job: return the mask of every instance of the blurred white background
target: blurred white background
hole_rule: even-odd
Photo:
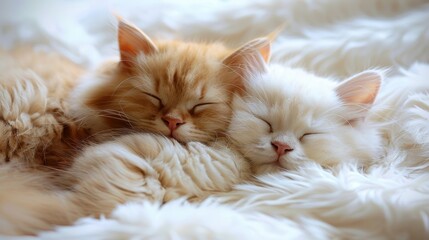
[[[273,61],[281,61],[293,66],[299,66],[324,75],[345,76],[372,67],[389,67],[394,72],[401,67],[407,67],[416,62],[429,62],[429,0],[376,0],[370,1],[348,0],[269,0],[237,1],[219,0],[197,1],[186,0],[140,1],[97,0],[57,1],[6,0],[0,2],[0,47],[11,48],[19,44],[32,44],[36,49],[58,51],[78,63],[91,67],[107,56],[115,55],[117,51],[115,21],[115,13],[134,23],[154,39],[180,39],[198,41],[212,41],[219,40],[235,47],[253,38],[265,35],[283,24],[285,28],[273,44]]]

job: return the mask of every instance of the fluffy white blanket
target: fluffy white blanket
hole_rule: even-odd
[[[387,67],[390,75],[394,75],[418,62],[429,63],[429,2],[424,0],[375,0],[371,1],[345,0],[222,1],[218,0],[203,1],[91,1],[2,1],[0,9],[0,44],[4,47],[11,47],[21,43],[31,43],[37,48],[59,51],[74,61],[91,67],[107,56],[116,54],[115,23],[112,13],[118,14],[133,22],[154,38],[178,38],[188,40],[221,40],[236,46],[252,38],[269,33],[282,24],[286,24],[273,46],[273,61],[280,61],[293,66],[298,66],[319,74],[344,77],[368,68]],[[58,228],[54,231],[43,233],[37,238],[48,239],[368,239],[429,239],[429,174],[426,166],[421,166],[422,170],[412,175],[394,164],[375,166],[365,173],[353,166],[344,167],[337,175],[316,166],[298,171],[262,177],[260,184],[238,186],[233,192],[208,200],[199,206],[180,201],[171,202],[162,206],[145,203],[131,203],[118,207],[109,219],[83,218],[73,226]],[[414,133],[419,136],[421,141],[428,143],[429,133],[422,134],[419,128]],[[429,71],[420,71],[424,80],[429,81]],[[429,129],[429,115],[424,116]],[[429,109],[429,101],[421,106]],[[403,113],[402,118],[410,117]]]

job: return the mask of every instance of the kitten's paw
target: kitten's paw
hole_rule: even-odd
[[[179,149],[183,149],[183,146],[178,142],[176,140],[165,137],[165,136],[147,133],[137,133],[139,134],[134,134],[122,137],[120,141],[126,143],[124,144],[130,148],[140,156],[151,159],[155,158],[163,151],[174,150]]]

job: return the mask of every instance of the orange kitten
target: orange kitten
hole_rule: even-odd
[[[226,129],[231,115],[231,104],[233,93],[242,89],[243,61],[243,54],[254,51],[260,51],[263,57],[268,58],[269,45],[266,40],[257,39],[248,43],[238,50],[234,52],[219,44],[208,44],[173,41],[155,43],[139,29],[132,25],[120,20],[119,25],[118,37],[120,50],[120,61],[113,61],[106,63],[94,74],[87,77],[72,95],[73,115],[82,120],[85,126],[91,128],[95,133],[108,129],[128,129],[161,134],[172,137],[181,142],[197,141],[206,143],[214,139]]]

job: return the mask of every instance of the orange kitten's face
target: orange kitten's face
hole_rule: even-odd
[[[177,41],[154,43],[141,31],[133,25],[119,21],[118,37],[121,61],[105,65],[95,78],[97,83],[88,87],[86,92],[81,95],[79,101],[83,101],[84,108],[89,108],[89,113],[97,116],[89,116],[93,129],[101,130],[115,128],[131,128],[139,131],[157,133],[172,137],[181,142],[197,141],[202,142],[209,142],[227,129],[232,112],[230,108],[232,98],[234,93],[242,90],[244,76],[263,66],[263,60],[269,60],[269,39],[262,38],[251,41],[235,51],[231,51],[219,44],[201,44],[181,42]]]
[[[214,50],[223,51],[225,50],[217,46],[211,46],[212,50],[204,46],[179,43],[170,43],[159,47],[159,52],[150,56],[140,55],[136,58],[136,65],[129,74],[123,74],[126,76],[115,81],[117,86],[113,85],[116,89],[112,96],[113,100],[109,108],[121,112],[133,128],[140,130],[157,133],[173,137],[182,142],[194,141],[207,142],[226,129],[231,115],[230,103],[234,86],[230,79],[220,79],[224,71],[221,60],[215,56]]]

